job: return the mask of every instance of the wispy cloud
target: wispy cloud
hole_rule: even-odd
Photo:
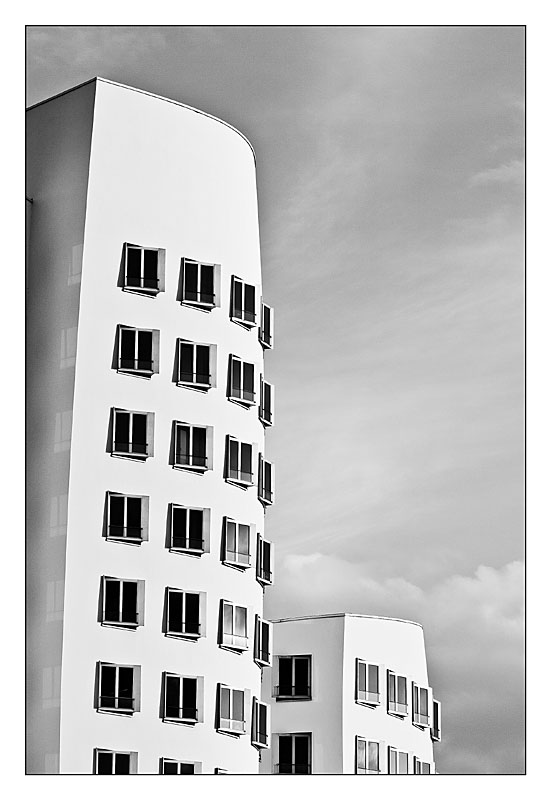
[[[495,184],[509,184],[524,185],[525,173],[524,162],[519,159],[515,159],[495,167],[486,169],[471,176],[470,181],[470,186],[481,186]]]

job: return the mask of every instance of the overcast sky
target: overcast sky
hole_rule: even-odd
[[[276,505],[267,514],[266,535],[277,543],[276,586],[267,592],[268,617],[345,611],[412,618],[424,625],[431,684],[442,703],[444,742],[435,748],[438,771],[445,773],[514,773],[524,771],[523,666],[523,225],[524,30],[520,28],[370,27],[30,28],[28,32],[28,101],[29,105],[97,75],[182,101],[229,121],[251,139],[257,155],[264,294],[276,311],[276,347],[266,355],[266,374],[276,385],[276,426],[267,436],[267,454],[276,464]]]

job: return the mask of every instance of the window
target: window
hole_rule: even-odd
[[[183,277],[182,281],[181,304],[196,306],[204,310],[211,310],[216,304],[215,280],[217,276],[215,271],[218,265],[199,262],[185,257],[182,261],[182,267]]]
[[[130,580],[108,577],[102,577],[102,583],[103,597],[101,622],[105,625],[112,625],[118,627],[136,628],[143,623],[144,588],[146,583],[142,580]]]
[[[117,371],[148,377],[159,372],[159,352],[160,334],[159,330],[149,330],[133,328],[119,325],[117,330],[118,338],[118,348]]]
[[[433,699],[432,708],[432,714],[431,737],[433,741],[441,742],[441,705],[439,701]]]
[[[414,774],[431,775],[431,766],[430,762],[423,762],[414,756],[413,761],[414,770],[413,768]]]
[[[262,423],[267,426],[273,425],[273,412],[274,390],[273,385],[265,381],[261,375],[260,382],[260,393],[259,416]]]
[[[274,693],[277,699],[311,699],[311,655],[302,655],[300,656],[279,656],[277,660],[278,674],[278,683],[275,687]]]
[[[245,691],[243,690],[230,688],[224,685],[218,684],[218,705],[219,709],[218,730],[236,734],[241,734],[245,733]]]
[[[208,432],[207,427],[187,424],[178,422],[174,422],[174,466],[201,471],[209,470],[209,461],[207,452]]]
[[[198,721],[197,684],[197,678],[193,677],[187,677],[163,672],[164,684],[163,720],[167,721],[187,723],[195,723]]]
[[[226,480],[246,486],[252,485],[253,481],[253,473],[252,469],[253,457],[253,444],[243,443],[232,437],[227,436],[226,463]]]
[[[176,775],[191,774],[196,774],[201,771],[197,769],[198,765],[196,762],[184,762],[165,758],[161,758],[161,767],[160,774],[172,774]]]
[[[273,544],[259,535],[257,541],[257,569],[256,576],[258,581],[263,584],[271,584],[273,580]]]
[[[118,752],[102,749],[96,749],[94,752],[94,774],[137,774],[137,752]]]
[[[257,698],[253,698],[252,715],[252,729],[251,738],[252,744],[258,747],[269,747],[269,710],[267,705],[257,700]]]
[[[199,555],[206,551],[205,531],[209,529],[209,509],[195,508],[190,508],[172,504],[170,510],[170,549],[195,555]]]
[[[232,275],[232,287],[230,315],[232,320],[240,323],[250,328],[256,324],[255,286],[253,285],[244,283],[240,278]]]
[[[165,251],[157,248],[148,248],[126,243],[124,250],[124,276],[123,289],[144,294],[153,295],[164,290],[164,275]]]
[[[390,671],[387,671],[388,713],[400,716],[406,716],[408,707],[407,702],[407,681],[405,677],[397,675]]]
[[[246,567],[250,567],[250,546],[251,526],[247,524],[239,523],[227,517],[224,520],[224,562],[233,566]]]
[[[205,390],[209,389],[213,384],[211,373],[211,350],[214,350],[212,361],[214,362],[215,347],[207,344],[201,344],[181,339],[177,339],[177,361],[178,365],[177,376],[177,385],[182,386],[193,387],[198,389]]]
[[[254,364],[246,362],[235,356],[230,355],[229,362],[228,389],[228,397],[232,399],[249,406],[255,404],[254,379]]]
[[[200,621],[200,594],[196,592],[187,592],[177,589],[167,588],[166,593],[166,628],[165,633],[169,635],[196,638],[202,635]]]
[[[127,495],[109,492],[107,496],[107,520],[106,539],[137,544],[148,539],[148,519],[149,497]]]
[[[279,761],[275,766],[276,773],[281,774],[311,774],[311,733],[295,733],[291,734],[280,734],[278,737],[278,755]]]
[[[356,659],[356,702],[371,705],[379,704],[380,700],[379,685],[379,667],[373,664],[369,664],[360,659]]]
[[[221,603],[221,612],[222,616],[221,625],[221,638],[220,645],[234,649],[243,650],[248,649],[247,623],[247,609],[222,600]]]
[[[273,331],[274,313],[272,308],[264,303],[261,303],[261,321],[259,329],[259,338],[260,342],[264,348],[273,348]]]
[[[429,723],[429,696],[428,689],[423,688],[412,682],[412,693],[413,715],[413,724],[422,727],[428,727]]]
[[[226,769],[218,767],[217,766],[214,770],[214,775],[231,774]]]
[[[270,638],[270,623],[264,620],[256,614],[255,619],[255,631],[254,654],[254,660],[260,665],[271,666]]]
[[[259,469],[258,492],[258,496],[261,502],[265,505],[269,505],[273,503],[274,475],[273,464],[265,460],[262,455],[259,455]]]
[[[150,412],[129,411],[115,408],[113,412],[113,430],[112,451],[113,455],[143,460],[153,455],[153,434],[154,414]]]
[[[388,746],[388,774],[408,774],[408,752],[397,751],[395,748]]]
[[[107,711],[112,713],[131,714],[140,710],[139,704],[140,692],[139,688],[140,676],[140,666],[118,665],[98,662],[98,687],[97,702],[96,706],[99,711]]]
[[[355,774],[379,774],[379,742],[368,741],[362,737],[356,735],[356,761]]]

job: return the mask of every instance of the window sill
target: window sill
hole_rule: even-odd
[[[128,537],[120,536],[122,537],[112,536],[108,536],[104,537],[109,541],[119,542],[123,543],[136,544],[140,545],[142,542],[147,541],[142,538],[134,537]]]
[[[387,713],[392,716],[403,719],[405,719],[408,715],[407,709],[406,711],[396,711],[388,710],[387,708]]]
[[[228,560],[224,559],[223,562],[224,565],[242,570],[251,568],[252,564],[250,562],[246,563],[235,561]]]
[[[209,471],[210,467],[208,466],[191,465],[185,464],[180,464],[174,463],[173,466],[174,469],[182,470],[196,473],[201,474]]]
[[[173,546],[169,546],[169,551],[181,554],[184,554],[196,557],[200,557],[202,555],[207,551],[188,548],[182,548]]]
[[[245,730],[244,723],[242,729],[235,729],[232,727],[226,727],[218,726],[217,731],[223,734],[230,735],[235,737],[239,737],[245,735],[246,731]]]
[[[102,620],[101,622],[102,626],[115,628],[119,628],[131,630],[135,630],[139,627],[140,623],[136,622],[126,622],[114,621]]]
[[[111,456],[121,458],[138,461],[144,461],[150,457],[149,454],[125,452],[126,451],[111,450]]]
[[[133,375],[138,377],[149,378],[155,373],[153,369],[149,370],[145,370],[126,368],[118,367],[116,371],[119,373],[127,375]]]
[[[273,425],[273,421],[268,419],[267,418],[260,415],[259,414],[259,418],[262,424],[266,427],[272,427]]]
[[[256,319],[253,321],[243,320],[239,318],[232,315],[230,317],[231,321],[235,323],[244,328],[249,330],[257,326]]]
[[[358,704],[364,706],[373,707],[380,706],[380,700],[371,700],[367,699],[363,700],[363,699],[356,698],[356,704]],[[388,712],[391,713],[393,712]]]
[[[237,486],[237,487],[245,490],[255,485],[253,481],[246,481],[228,477],[225,478],[227,483]]]
[[[261,503],[266,506],[269,506],[273,504],[273,499],[268,499],[264,497],[260,496],[258,498]]]
[[[256,405],[256,400],[251,400],[243,399],[239,397],[229,395],[227,399],[231,402],[244,408],[248,409]]]
[[[237,644],[232,644],[223,642],[218,646],[222,649],[233,651],[240,653],[245,652],[249,650],[248,644],[243,645]]]
[[[123,285],[122,290],[129,293],[136,294],[144,296],[152,296],[154,297],[162,291],[158,288],[146,288]]]
[[[196,301],[188,299],[182,299],[179,303],[183,306],[188,306],[202,311],[209,312],[216,308],[216,304],[215,303]]]
[[[251,741],[252,746],[253,746],[260,749],[267,749],[270,747],[269,742],[264,743],[253,739]]]
[[[135,709],[120,709],[101,706],[96,709],[99,713],[105,713],[123,716],[131,716],[135,713]]]
[[[201,634],[190,633],[182,632],[184,633],[169,631],[165,632],[166,637],[171,638],[188,640],[192,641],[196,641],[201,638]]]
[[[196,725],[198,723],[198,719],[188,718],[179,718],[163,717],[162,721],[166,723],[178,724],[192,726]]]
[[[190,382],[177,380],[176,383],[177,386],[182,388],[193,389],[197,391],[206,392],[212,388],[212,384],[207,384]]]
[[[272,664],[271,659],[269,660],[264,660],[260,658],[256,657],[255,656],[254,660],[257,665],[261,667],[270,667]]]
[[[261,584],[263,586],[267,586],[272,585],[273,582],[271,578],[270,579],[266,579],[261,577],[257,575],[256,578],[257,582]]]
[[[296,701],[300,702],[307,701],[311,701],[313,696],[300,696],[302,695],[293,696],[279,695],[275,697],[276,702],[292,702]]]

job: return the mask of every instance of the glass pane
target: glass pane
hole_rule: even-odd
[[[245,319],[250,321],[254,321],[255,313],[255,287],[249,284],[245,284]]]
[[[378,693],[379,690],[378,685],[378,666],[369,664],[368,669],[368,682],[369,680],[368,691],[371,693]]]
[[[120,582],[113,580],[107,580],[104,587],[105,595],[105,621],[119,621]]]
[[[249,444],[241,444],[241,471],[244,478],[249,478],[252,474],[252,446]]]
[[[193,430],[193,461],[195,465],[200,466],[206,465],[206,429],[199,427],[200,428],[195,427]]]
[[[239,464],[239,443],[234,440],[229,440],[229,461],[230,477],[236,477],[238,472]]]
[[[295,764],[296,768],[305,767],[309,764],[309,737],[300,735],[295,737]]]
[[[114,527],[122,529],[124,525],[124,516],[125,498],[118,496],[110,496],[109,502],[110,506],[109,523],[111,528]]]
[[[187,593],[185,597],[185,627],[186,633],[195,634],[199,634],[199,594]]]
[[[243,395],[244,399],[251,401],[254,399],[254,365],[253,365],[244,361],[243,366]]]
[[[139,537],[141,534],[141,498],[130,497],[126,499],[127,507],[127,535],[132,536]]]
[[[176,433],[176,454],[178,463],[189,464],[190,448],[190,428],[186,426],[177,426]]]
[[[235,317],[242,318],[242,284],[239,280],[234,280],[233,291],[233,313]]]
[[[173,536],[182,537],[186,537],[187,525],[187,514],[188,512],[186,508],[178,507],[173,507],[172,511],[173,529]]]
[[[226,634],[233,634],[233,607],[229,604],[225,603],[223,606],[223,632]]]
[[[232,719],[242,721],[244,720],[244,692],[239,690],[233,690],[233,700]]]
[[[163,765],[163,774],[178,774],[178,766],[177,762],[165,761]]]
[[[133,708],[133,678],[134,670],[130,667],[119,667],[118,705],[119,709],[127,709],[129,710]]]
[[[362,662],[358,662],[358,688],[360,692],[366,692],[366,665]]]
[[[115,446],[118,450],[120,445],[127,448],[130,440],[129,436],[130,426],[130,415],[126,412],[117,412],[115,416]]]
[[[184,299],[193,300],[197,300],[198,279],[198,265],[195,263],[185,262],[184,275]]]
[[[250,529],[248,525],[239,524],[238,529],[238,550],[239,554],[244,555],[249,555],[249,543]]]
[[[97,774],[113,774],[113,753],[99,752],[97,754],[97,760],[96,764]]]
[[[395,677],[392,673],[388,673],[388,698],[389,702],[393,703],[396,701],[395,688]]]
[[[181,763],[180,766],[180,774],[194,774],[194,764]]]
[[[236,523],[227,519],[226,524],[226,547],[228,554],[233,557],[236,553],[237,549],[236,544]]]
[[[365,740],[361,739],[357,739],[357,768],[364,770],[366,769],[366,744]]]
[[[241,397],[241,362],[237,359],[232,358],[231,365],[231,395]]]
[[[135,330],[120,329],[120,367],[130,369],[134,368],[135,362]]]
[[[100,695],[100,705],[104,707],[113,707],[116,693],[116,668],[113,666],[102,665],[101,672]]]
[[[193,345],[186,343],[180,343],[180,375],[179,377],[181,381],[190,382],[194,382],[193,363]]]
[[[181,592],[171,591],[168,594],[168,631],[181,633],[183,630],[183,595]]]
[[[126,283],[130,286],[141,286],[141,249],[132,247],[127,247],[127,278]]]
[[[209,346],[196,346],[196,379],[198,383],[210,384]]]
[[[398,690],[398,702],[405,705],[407,702],[407,689],[406,678],[402,676],[397,676]]]
[[[309,658],[295,658],[295,693],[299,695],[309,695]]]
[[[123,596],[122,617],[122,621],[137,623],[137,583],[125,581],[123,585]]]
[[[138,334],[138,369],[150,369],[152,365],[152,333],[148,331],[140,331]]]
[[[115,774],[130,774],[130,754],[126,753],[115,753]]]
[[[182,678],[183,702],[183,717],[195,718],[196,714],[197,680],[192,678]]]
[[[178,677],[170,676],[166,676],[165,691],[165,698],[166,716],[171,717],[180,717],[180,680]]]
[[[290,773],[293,762],[292,749],[292,736],[279,736],[279,773]]]
[[[368,769],[376,772],[379,768],[379,746],[378,742],[368,742]]]
[[[235,633],[240,636],[246,637],[247,633],[246,621],[246,617],[247,613],[246,608],[236,606],[235,609]]]
[[[279,694],[284,695],[292,695],[292,658],[288,658],[280,657],[278,662],[279,664]]]
[[[147,437],[147,416],[144,414],[133,414],[132,433],[132,438],[133,448],[135,451],[136,446],[145,448]]]
[[[158,251],[154,250],[144,250],[144,286],[147,288],[157,288],[157,279],[158,275],[157,271],[158,257]]]
[[[428,693],[427,689],[420,688],[420,713],[425,716],[428,716]]]
[[[271,343],[271,325],[270,310],[267,306],[263,305],[263,337],[265,342]]]
[[[214,300],[214,269],[213,265],[207,265],[203,264],[201,267],[201,301],[205,303],[212,303]]]
[[[192,509],[189,513],[189,547],[193,549],[202,549],[203,522],[203,511],[199,509]]]
[[[407,753],[403,752],[398,752],[398,774],[407,774],[408,770],[408,757]]]
[[[220,714],[221,718],[226,719],[230,719],[230,690],[226,687],[220,687]]]

